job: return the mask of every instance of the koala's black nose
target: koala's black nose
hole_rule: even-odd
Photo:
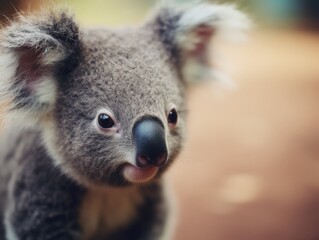
[[[133,136],[135,140],[136,148],[136,164],[140,167],[157,166],[159,167],[165,165],[167,158],[167,149],[165,137],[165,131],[163,125],[159,119],[153,118],[147,118],[136,123],[133,129]]]

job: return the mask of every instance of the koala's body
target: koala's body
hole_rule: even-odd
[[[28,16],[21,17],[0,32],[0,83],[4,94],[10,99],[5,128],[1,133],[0,146],[0,239],[15,240],[136,239],[170,239],[169,203],[162,174],[171,164],[181,150],[185,131],[187,78],[184,69],[192,64],[202,68],[208,65],[208,42],[218,30],[237,28],[245,30],[248,19],[234,8],[227,6],[197,4],[190,7],[160,7],[154,16],[141,26],[131,30],[89,29],[79,29],[73,18],[67,12],[42,14],[36,17]]]

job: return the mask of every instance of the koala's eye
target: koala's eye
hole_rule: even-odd
[[[104,113],[100,113],[102,114],[99,114],[98,119],[98,123],[101,128],[105,129],[109,128],[113,128],[115,125],[115,123],[113,119],[108,115]]]
[[[174,108],[169,112],[168,117],[168,123],[174,125],[176,125],[178,119],[178,115],[176,109]]]

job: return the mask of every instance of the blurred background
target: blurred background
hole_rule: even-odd
[[[168,173],[176,191],[176,197],[178,204],[178,220],[175,240],[197,239],[204,240],[319,240],[319,31],[319,0],[244,0],[242,1],[218,1],[222,2],[233,2],[249,13],[256,23],[249,40],[239,45],[218,40],[213,43],[212,55],[219,69],[234,81],[231,87],[224,84],[213,83],[208,85],[191,89],[189,105],[190,112],[188,140],[178,162]],[[106,25],[113,26],[130,26],[140,23],[155,2],[151,0],[73,0],[64,1],[74,9],[79,22],[86,26]],[[18,10],[35,10],[51,1],[39,0],[0,0],[1,21],[5,23]]]

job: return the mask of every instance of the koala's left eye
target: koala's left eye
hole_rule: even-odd
[[[178,115],[176,109],[174,108],[169,112],[168,117],[168,123],[174,125],[176,125],[178,119]]]
[[[101,113],[98,117],[98,123],[101,128],[105,129],[109,128],[113,128],[115,125],[115,123],[113,119],[108,115],[104,113]]]

